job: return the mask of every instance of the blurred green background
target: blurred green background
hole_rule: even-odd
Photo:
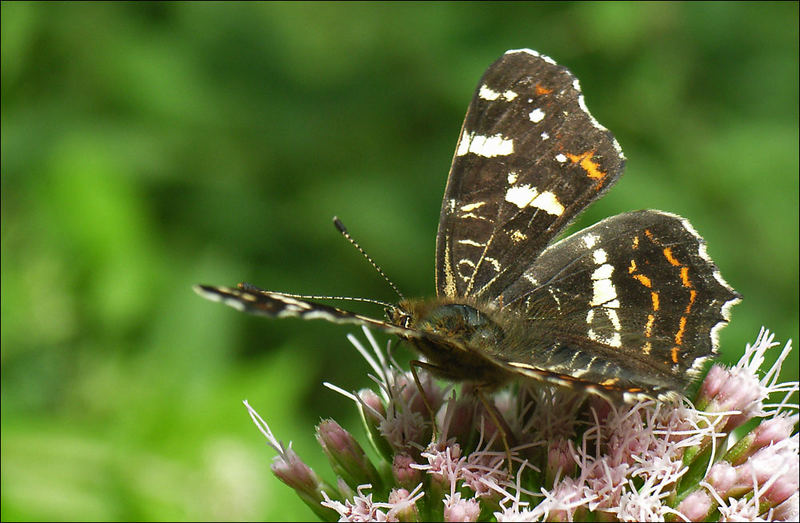
[[[798,4],[616,4],[373,4],[2,3],[2,520],[306,519],[313,516],[268,470],[273,455],[240,404],[245,397],[320,473],[328,470],[313,440],[312,425],[330,415],[362,437],[350,402],[321,386],[324,379],[351,390],[369,385],[367,368],[344,338],[356,329],[315,322],[266,321],[200,299],[190,291],[193,283],[233,284],[244,280],[273,290],[395,299],[393,293],[330,225],[337,214],[407,296],[432,296],[435,233],[446,174],[466,107],[482,71],[508,48],[531,47],[549,55],[576,73],[595,117],[614,132],[628,156],[627,173],[613,190],[583,215],[573,229],[626,210],[655,207],[690,217],[728,281],[746,297],[721,337],[725,362],[735,361],[763,323],[782,341],[798,338]],[[797,351],[784,368],[784,379],[797,379]],[[354,307],[380,315],[374,307]]]

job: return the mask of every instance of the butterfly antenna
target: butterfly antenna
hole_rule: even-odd
[[[383,278],[388,284],[397,294],[401,299],[405,299],[405,297],[377,264],[351,236],[342,222],[335,216],[333,219],[334,224],[338,231],[363,255],[373,267]]]

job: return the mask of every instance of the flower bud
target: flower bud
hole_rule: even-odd
[[[724,461],[721,461],[712,466],[706,479],[716,490],[719,493],[725,493],[735,486],[737,476],[737,471],[731,464]]]
[[[703,490],[697,490],[688,496],[678,505],[677,510],[690,521],[703,521],[715,505],[714,501],[707,491]]]
[[[359,403],[358,406],[367,435],[374,449],[387,461],[391,460],[394,453],[392,446],[386,439],[381,431],[381,427],[386,418],[386,411],[380,396],[370,389],[362,389],[357,395],[363,403]]]
[[[405,489],[401,488],[399,489],[394,489],[389,493],[388,500],[389,504],[393,505],[389,512],[387,519],[390,521],[394,520],[402,522],[419,521],[419,511],[414,498],[412,498],[411,493]]]
[[[695,406],[700,410],[704,410],[708,404],[719,392],[728,376],[728,370],[718,364],[714,364],[710,369],[703,381],[698,392],[698,396],[695,402]]]
[[[324,420],[317,426],[317,439],[328,457],[334,472],[343,478],[351,488],[355,488],[359,485],[366,484],[371,484],[374,488],[378,489],[382,482],[375,468],[369,460],[362,448],[354,438],[336,422],[332,420]]]
[[[368,419],[377,425],[386,415],[385,407],[379,395],[371,389],[361,389],[358,393],[359,398],[361,399],[368,408]]]
[[[721,428],[722,432],[729,432],[742,425],[754,416],[759,408],[762,392],[762,388],[758,380],[740,369],[728,369],[715,365],[708,374],[702,385],[698,399],[698,405],[708,412],[738,411],[742,414],[731,415]]]
[[[321,518],[326,520],[331,518],[331,511],[320,504],[324,500],[323,491],[324,485],[315,472],[302,461],[292,448],[287,448],[283,454],[275,457],[271,466],[272,472],[283,482],[294,489],[303,502],[307,505]]]
[[[416,461],[407,454],[396,454],[393,459],[392,468],[392,473],[397,484],[405,489],[412,489],[418,485],[423,479],[422,471],[410,467]]]
[[[448,522],[475,522],[480,515],[481,510],[478,501],[474,499],[462,499],[460,493],[456,492],[453,496],[449,495],[445,496],[444,520]]]
[[[778,416],[764,420],[735,444],[726,454],[724,459],[734,465],[738,465],[742,463],[749,457],[762,448],[775,443],[785,440],[791,436],[794,426],[797,421],[797,415],[793,416]]]
[[[565,439],[561,438],[550,443],[548,449],[545,481],[548,489],[552,487],[556,479],[566,475],[570,475],[575,466],[575,464],[571,457],[569,445]]]
[[[356,493],[346,482],[345,480],[340,477],[337,477],[337,487],[341,497],[340,499],[349,500],[353,499]]]
[[[776,521],[800,521],[800,495],[795,491],[787,500],[774,508],[773,515],[773,519]]]

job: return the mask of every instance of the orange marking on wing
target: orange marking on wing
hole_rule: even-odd
[[[663,253],[665,257],[670,264],[674,266],[679,266],[681,265],[679,261],[673,256],[672,251],[670,247],[668,247],[663,249]]]
[[[673,362],[677,364],[678,362],[678,353],[680,352],[680,348],[678,347],[673,347],[671,350],[671,358]]]
[[[633,238],[633,248],[634,250],[638,249],[639,240],[639,236],[638,235]]]
[[[632,273],[636,272],[637,268],[635,261],[636,260],[630,259],[631,263],[628,269],[629,274],[634,274]]]
[[[675,343],[678,345],[682,345],[682,338],[685,331],[686,321],[686,317],[682,316],[679,321],[679,329],[675,336]]]
[[[690,293],[690,299],[685,309],[685,313],[687,316],[690,312],[696,297],[697,293],[697,291],[691,288]]]
[[[642,348],[642,351],[644,355],[649,355],[652,349],[652,346],[650,342],[651,341],[647,341]]]
[[[658,292],[652,291],[651,290],[652,308],[654,312],[659,310],[659,296]]]
[[[645,327],[645,334],[647,338],[651,337],[652,331],[652,327],[654,323],[655,317],[653,314],[649,314],[648,317],[647,323]],[[649,346],[649,341],[648,344]]]
[[[543,95],[552,93],[553,89],[548,89],[537,83],[535,87],[535,91],[537,95]]]
[[[689,268],[685,266],[681,268],[680,275],[682,282],[683,286],[691,288],[692,284],[689,278]]]
[[[619,378],[611,378],[600,382],[601,385],[606,386],[613,385],[619,382]]]
[[[594,151],[588,151],[579,155],[575,155],[568,153],[565,154],[573,163],[577,163],[587,174],[589,178],[597,180],[603,180],[607,175],[607,173],[600,170],[600,164],[591,160],[594,155]]]
[[[651,281],[647,276],[640,274],[636,274],[632,277],[637,280],[643,285],[648,288],[651,288]]]

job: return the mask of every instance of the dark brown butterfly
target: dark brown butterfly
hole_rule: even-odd
[[[577,79],[565,68],[533,50],[510,50],[486,70],[472,99],[457,144],[442,204],[436,250],[436,298],[423,300],[403,300],[387,309],[388,320],[375,319],[318,303],[296,295],[263,290],[241,283],[238,288],[195,286],[199,295],[245,312],[273,317],[295,317],[361,325],[388,332],[412,343],[427,360],[425,367],[442,377],[493,388],[516,376],[627,400],[650,397],[667,398],[684,391],[705,360],[716,355],[717,331],[727,323],[729,309],[741,297],[724,281],[705,249],[705,243],[686,219],[662,211],[646,210],[615,215],[557,242],[550,243],[588,205],[610,188],[622,174],[625,160],[618,142],[587,110]]]

